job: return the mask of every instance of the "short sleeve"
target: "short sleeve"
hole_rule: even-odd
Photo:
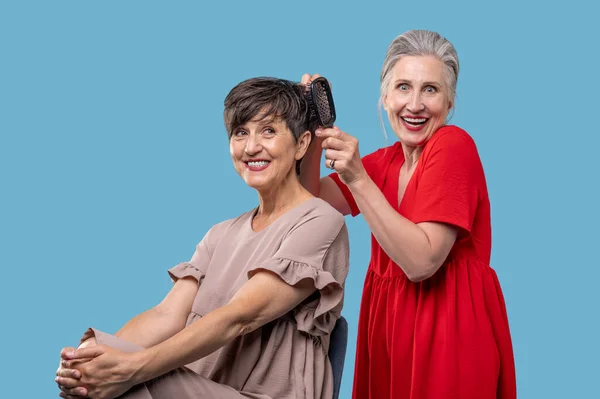
[[[384,176],[391,161],[391,156],[394,152],[393,146],[380,149],[361,158],[366,172],[381,190],[382,182],[382,177]],[[336,184],[340,189],[350,207],[352,216],[356,216],[360,214],[360,211],[352,194],[347,186],[341,180],[336,171],[328,175]]]
[[[471,137],[465,132],[455,127],[446,127],[436,133],[422,155],[422,169],[419,175],[414,206],[411,219],[416,223],[425,222],[440,222],[450,224],[458,227],[462,230],[460,234],[470,234],[477,208],[480,186],[485,183],[483,170],[475,144]]]
[[[200,284],[205,275],[212,257],[213,251],[221,236],[223,236],[223,231],[226,227],[226,223],[224,222],[212,227],[197,245],[194,253],[189,261],[180,263],[168,270],[168,272],[173,282],[175,282],[179,279],[189,276],[194,277]]]
[[[260,270],[267,270],[276,274],[289,285],[295,285],[302,280],[310,278],[313,282],[319,294],[311,297],[293,311],[298,330],[317,336],[325,335],[331,333],[336,321],[340,315],[343,304],[343,289],[349,266],[349,250],[348,235],[343,216],[332,208],[330,212],[304,215],[290,230],[284,238],[280,247],[273,257],[250,269],[248,273],[249,278]]]

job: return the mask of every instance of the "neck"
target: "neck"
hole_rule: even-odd
[[[256,216],[265,217],[268,219],[272,216],[277,216],[283,212],[312,197],[312,196],[299,182],[295,176],[285,180],[284,182],[269,190],[259,190],[259,207]]]
[[[402,143],[402,148],[404,155],[404,166],[408,169],[406,170],[411,170],[415,168],[420,157],[423,151],[423,146],[414,147],[410,146],[406,146]]]

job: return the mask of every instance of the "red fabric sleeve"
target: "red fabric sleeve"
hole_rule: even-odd
[[[362,158],[363,165],[368,175],[377,185],[381,190],[381,184],[382,178],[386,173],[393,154],[395,150],[394,146],[390,146],[378,150],[363,157]],[[336,172],[334,172],[327,176],[332,178],[342,192],[351,209],[351,213],[353,217],[359,215],[360,211],[352,194],[349,189],[341,180]]]
[[[451,224],[460,228],[462,234],[470,234],[478,203],[480,189],[485,182],[482,165],[474,141],[465,131],[453,126],[448,126],[437,132],[425,148],[420,161],[422,167],[418,177],[418,185],[411,219],[416,223],[423,222],[439,222]]]

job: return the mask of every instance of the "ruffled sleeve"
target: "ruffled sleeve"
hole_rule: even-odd
[[[294,285],[305,279],[312,280],[317,291],[303,303],[293,310],[293,314],[298,330],[317,336],[321,336],[331,333],[336,322],[340,315],[343,304],[343,288],[348,271],[349,255],[348,234],[342,215],[332,209],[333,212],[323,215],[307,215],[287,234],[275,256],[249,270],[247,277],[251,278],[257,271],[266,270],[276,274],[289,285]]]
[[[179,279],[190,276],[194,278],[200,283],[204,277],[209,266],[215,246],[223,235],[223,232],[226,228],[226,223],[223,222],[212,227],[198,244],[192,257],[189,261],[180,263],[168,270],[168,272],[173,282],[175,282]]]

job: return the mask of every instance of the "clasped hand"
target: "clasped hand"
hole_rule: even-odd
[[[61,389],[60,396],[66,399],[80,399],[84,397],[95,399],[112,399],[124,393],[134,385],[133,377],[136,371],[134,354],[125,352],[103,345],[96,345],[77,349],[70,347],[63,348],[59,367],[56,373],[57,376],[55,380]]]

